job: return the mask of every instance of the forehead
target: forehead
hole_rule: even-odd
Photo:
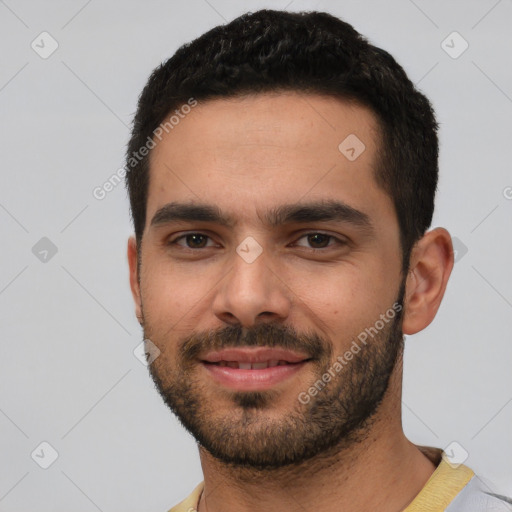
[[[159,208],[175,200],[215,204],[224,211],[239,217],[255,215],[279,204],[318,200],[338,199],[355,208],[379,214],[378,208],[392,208],[390,199],[376,184],[373,171],[378,164],[378,149],[380,133],[376,116],[367,108],[358,104],[325,96],[287,92],[283,93],[269,93],[211,100],[197,105],[157,141],[150,155],[150,178],[147,209],[147,223]]]

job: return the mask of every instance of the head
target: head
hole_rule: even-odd
[[[441,229],[430,231],[438,173],[437,125],[431,105],[388,53],[372,45],[348,24],[325,13],[292,13],[263,10],[215,28],[182,48],[153,72],[140,97],[127,154],[127,182],[135,231],[128,248],[132,291],[144,334],[162,353],[150,365],[151,374],[164,400],[207,451],[224,462],[261,468],[273,468],[302,462],[336,447],[348,446],[364,439],[385,407],[399,412],[399,397],[390,393],[390,382],[399,375],[404,333],[412,334],[429,325],[438,309],[453,263],[449,234]],[[272,383],[246,383],[241,388],[224,379],[212,354],[241,346],[262,354],[264,350],[285,350],[298,360],[287,364],[288,375]]]

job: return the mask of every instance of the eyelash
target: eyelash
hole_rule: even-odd
[[[208,247],[193,248],[180,246],[177,242],[182,239],[185,239],[189,236],[195,235],[199,235],[207,238],[211,240],[211,237],[203,233],[199,232],[189,232],[169,241],[167,245],[174,245],[180,247],[185,250],[196,252],[202,249],[207,249]],[[347,245],[347,242],[327,233],[319,232],[309,232],[302,235],[298,240],[313,235],[322,235],[329,238],[333,240],[340,246]],[[305,248],[315,252],[320,251],[324,251],[328,249],[333,247],[333,245],[329,245],[322,248]]]

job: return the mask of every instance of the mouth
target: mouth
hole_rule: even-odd
[[[262,347],[227,349],[209,353],[200,359],[203,366],[208,373],[209,377],[222,386],[241,391],[260,391],[269,389],[290,378],[306,366],[312,359],[306,355],[287,350]]]
[[[211,362],[205,361],[205,364],[209,364],[216,365],[222,367],[226,367],[245,370],[260,370],[273,367],[300,363],[293,363],[283,360],[273,360],[258,362],[253,362],[229,361],[224,360],[217,362]]]

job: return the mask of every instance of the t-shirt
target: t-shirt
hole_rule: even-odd
[[[512,499],[492,492],[487,486],[470,468],[463,464],[458,465],[450,463],[442,450],[437,448],[422,446],[417,446],[437,467],[424,486],[412,501],[402,512],[481,512],[485,511],[502,512],[512,512]],[[198,502],[204,487],[204,482],[201,482],[187,498],[172,508],[167,512],[197,512]]]

